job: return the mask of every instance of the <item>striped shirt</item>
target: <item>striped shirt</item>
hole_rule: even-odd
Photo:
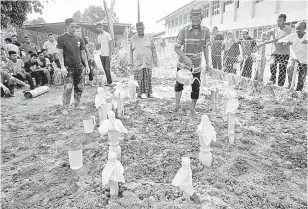
[[[194,67],[193,72],[194,73],[198,73],[201,71],[202,57],[202,52],[204,47],[206,47],[206,43],[210,41],[210,32],[208,28],[201,26],[201,28],[198,34],[194,35],[192,26],[190,25],[189,25],[180,30],[180,31],[177,37],[176,44],[175,42],[175,47],[179,48],[183,47],[183,51],[185,55],[191,59]],[[180,56],[179,58],[177,66],[177,67],[181,69],[186,69],[191,70],[191,67],[188,66]]]

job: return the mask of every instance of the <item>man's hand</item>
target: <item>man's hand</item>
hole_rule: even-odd
[[[86,74],[89,74],[90,73],[90,69],[89,66],[86,66],[85,71],[86,69]]]
[[[259,48],[265,45],[264,43],[260,43],[262,44],[258,44],[257,47],[258,48]]]
[[[63,67],[62,65],[61,70],[61,72],[63,76],[67,76],[68,71],[67,70],[64,65]]]
[[[10,92],[10,90],[5,86],[2,87],[5,94],[9,94]]]
[[[193,64],[191,59],[186,56],[184,57],[184,61],[188,66],[189,64],[189,67],[193,68]]]

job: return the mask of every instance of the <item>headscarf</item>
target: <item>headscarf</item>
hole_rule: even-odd
[[[225,49],[227,52],[236,41],[236,39],[234,34],[230,29],[227,33],[227,34],[230,33],[231,33],[231,37],[227,37],[229,36],[227,35],[224,41]]]

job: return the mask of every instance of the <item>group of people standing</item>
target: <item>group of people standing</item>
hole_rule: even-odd
[[[292,29],[286,25],[286,14],[279,14],[277,21],[277,27],[265,32],[261,34],[260,40],[255,40],[249,36],[249,31],[246,29],[242,30],[241,37],[238,41],[231,29],[227,33],[225,38],[219,32],[217,27],[213,27],[211,42],[207,44],[211,47],[211,57],[213,68],[230,73],[236,74],[236,63],[238,63],[239,56],[242,55],[240,66],[242,70],[242,76],[249,78],[252,76],[253,54],[254,53],[258,54],[261,58],[259,58],[260,64],[258,66],[259,80],[263,82],[263,76],[265,68],[266,57],[265,56],[265,45],[273,43],[274,49],[271,56],[272,60],[270,67],[271,76],[270,81],[276,84],[276,77],[278,66],[279,64],[278,85],[280,86],[284,86],[287,73],[289,83],[288,88],[290,88],[293,73],[294,63],[298,61],[298,82],[296,90],[298,91],[302,91],[307,72],[307,47],[306,22],[298,22],[295,27],[297,32],[292,33]],[[270,36],[274,39],[269,40]]]

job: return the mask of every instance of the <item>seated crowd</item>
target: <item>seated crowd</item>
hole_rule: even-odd
[[[17,83],[17,87],[22,86],[28,86],[32,90],[37,87],[46,85],[49,86],[54,84],[54,74],[55,70],[60,71],[60,64],[59,57],[57,53],[56,44],[53,45],[55,49],[50,49],[48,44],[44,44],[43,49],[39,51],[35,44],[31,44],[29,37],[24,37],[24,44],[18,43],[16,35],[13,35],[12,38],[5,38],[6,45],[3,47],[1,47],[1,97],[9,97],[14,96],[14,87]],[[49,34],[49,38],[54,35]],[[13,37],[16,41],[12,42]],[[54,53],[48,53],[49,51]]]

